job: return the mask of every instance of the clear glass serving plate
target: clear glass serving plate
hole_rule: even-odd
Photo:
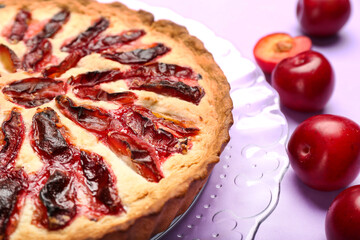
[[[209,29],[199,22],[182,17],[169,9],[151,6],[136,0],[122,0],[129,8],[146,10],[154,14],[156,19],[168,19],[186,27],[190,33],[203,41],[206,47],[213,55],[218,64],[224,72],[231,86],[231,95],[234,105],[233,113],[234,119],[234,124],[230,131],[231,139],[221,156],[221,160],[215,167],[206,185],[186,213],[176,219],[168,230],[155,236],[152,240],[179,239],[193,240],[226,239],[253,239],[259,226],[276,207],[279,197],[281,180],[288,167],[289,163],[285,150],[285,144],[288,133],[288,126],[285,118],[280,110],[278,95],[266,81],[264,75],[253,62],[241,56],[240,52],[228,41],[217,36]],[[113,2],[105,0],[98,0],[102,2]]]

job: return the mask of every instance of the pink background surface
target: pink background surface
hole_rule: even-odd
[[[196,20],[204,24],[219,36],[232,42],[245,57],[254,60],[252,53],[253,48],[258,39],[267,34],[277,32],[286,32],[293,36],[302,35],[295,16],[296,0],[235,0],[211,1],[199,0],[195,1],[185,0],[174,0],[170,1],[156,0],[142,0],[150,5],[168,8],[187,18]],[[360,1],[352,0],[352,14],[348,23],[337,36],[321,41],[314,39],[313,44],[313,49],[325,55],[332,64],[336,75],[336,84],[334,93],[325,109],[321,112],[310,114],[299,113],[283,108],[281,108],[289,123],[289,136],[298,124],[310,116],[322,113],[327,113],[341,115],[360,123],[360,113],[359,109],[360,95],[360,78],[358,74],[360,67],[360,26]],[[276,239],[280,240],[297,239],[304,239],[319,240],[326,239],[324,229],[324,223],[326,212],[330,204],[339,191],[331,192],[322,192],[310,189],[299,181],[290,166],[282,182],[279,204],[272,214],[261,224],[255,239],[260,240]],[[360,184],[360,178],[356,178],[353,184]]]

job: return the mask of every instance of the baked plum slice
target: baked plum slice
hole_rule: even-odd
[[[159,77],[168,78],[172,80],[177,80],[186,83],[191,86],[196,84],[198,80],[202,79],[201,75],[197,74],[190,68],[177,65],[173,64],[169,64],[158,62],[153,63],[140,66],[132,66],[130,70],[126,72],[125,78],[134,77],[148,77],[152,78]]]
[[[54,78],[59,77],[67,71],[72,68],[76,66],[77,64],[81,59],[84,55],[82,51],[75,51],[71,53],[58,65],[53,65],[46,68],[42,71],[42,75],[45,77]]]
[[[22,66],[25,71],[32,72],[40,72],[44,65],[48,64],[51,60],[52,56],[52,47],[51,42],[47,39],[43,39],[43,40],[34,46],[23,56],[22,65]]]
[[[98,202],[106,207],[107,211],[106,213],[113,214],[117,214],[120,212],[124,211],[117,193],[112,175],[111,174],[103,159],[100,155],[83,150],[82,149],[80,157],[81,161],[80,161],[83,174],[86,180],[85,182],[92,195],[96,200]]]
[[[22,40],[24,40],[23,39],[28,28],[28,25],[31,20],[32,17],[30,12],[24,9],[22,9],[16,14],[15,19],[13,24],[11,27],[10,33],[8,37],[8,38],[12,43],[16,43]]]
[[[20,60],[14,51],[13,52],[10,48],[3,44],[0,44],[0,60],[2,63],[4,67],[8,72],[13,73],[17,71],[17,69],[21,68],[21,62]]]
[[[102,36],[97,38],[90,42],[87,48],[88,52],[94,52],[98,53],[112,51],[126,44],[128,44],[136,40],[145,35],[145,30],[133,29],[124,32],[118,35],[114,35]]]
[[[158,43],[151,46],[149,48],[141,49],[136,49],[132,51],[125,52],[107,53],[102,54],[102,57],[111,60],[118,62],[122,64],[144,64],[149,62],[153,60],[158,57],[163,55],[170,51],[170,48],[166,47],[163,43]]]
[[[135,93],[128,91],[112,93],[110,93],[106,91],[101,89],[97,86],[91,87],[84,86],[84,87],[80,86],[73,88],[74,95],[75,94],[78,98],[85,99],[89,99],[95,101],[112,101],[116,103],[124,105],[125,104],[130,104],[134,103],[137,99],[137,97]]]
[[[160,169],[156,163],[160,163],[159,157],[155,149],[152,147],[145,141],[136,137],[128,132],[127,133],[123,133],[119,130],[109,131],[105,141],[109,146],[111,150],[117,154],[123,155],[129,157],[131,160],[130,166],[140,175],[148,181],[153,182],[159,182],[163,177],[162,173]]]
[[[175,82],[164,79],[164,80],[157,79],[155,80],[147,81],[147,79],[142,79],[142,82],[129,81],[129,89],[134,90],[143,90],[153,92],[167,96],[175,97],[195,104],[199,104],[200,100],[204,95],[203,89],[199,87],[192,87],[181,82]]]
[[[199,133],[199,129],[195,127],[189,127],[185,125],[189,125],[192,123],[186,123],[183,121],[178,120],[156,113],[154,113],[150,110],[144,107],[135,105],[132,108],[134,112],[138,112],[139,113],[144,117],[149,119],[153,122],[156,129],[162,129],[167,131],[174,135],[175,137],[180,138],[190,136],[194,136]]]
[[[136,90],[144,90],[154,92],[162,95],[174,97],[196,104],[199,104],[205,93],[204,89],[198,84],[198,80],[201,79],[201,75],[197,75],[189,68],[183,67],[171,64],[159,63],[152,63],[152,64],[141,66],[135,66],[125,73],[124,79],[125,79],[129,89]]]
[[[26,45],[31,48],[32,48],[38,45],[42,40],[47,38],[51,38],[61,29],[63,24],[65,24],[68,20],[70,16],[70,12],[66,9],[63,9],[52,17],[45,25],[41,31],[33,37],[29,39],[26,41]]]
[[[14,229],[16,227],[17,221],[13,216],[20,211],[20,202],[21,197],[28,187],[26,174],[21,170],[14,170],[6,171],[1,170],[0,173],[0,239],[7,239],[7,237]]]
[[[66,91],[66,85],[61,81],[56,80],[49,78],[39,78],[33,77],[10,83],[8,86],[4,87],[2,91],[7,97],[11,102],[18,104],[27,108],[31,108],[36,107],[51,101],[53,99],[58,95],[64,94]]]
[[[66,52],[72,52],[76,50],[79,50],[86,51],[87,47],[91,42],[94,39],[101,33],[106,30],[109,26],[109,21],[106,19],[102,17],[102,18],[98,19],[95,23],[86,30],[79,35],[69,43],[61,47],[61,51]]]
[[[32,130],[33,136],[33,146],[35,149],[43,159],[45,158],[50,160],[52,162],[59,160],[63,163],[69,161],[69,157],[71,157],[71,154],[68,154],[70,146],[63,135],[64,129],[61,128],[61,124],[58,117],[56,113],[53,109],[49,108],[45,108],[35,114],[33,118]]]
[[[1,128],[3,137],[2,141],[2,148],[0,152],[0,169],[6,169],[11,163],[11,168],[15,164],[15,160],[17,156],[23,142],[25,129],[24,123],[21,114],[15,109],[13,109],[10,114],[9,118],[5,121],[3,123]]]
[[[111,118],[110,114],[105,111],[98,108],[87,106],[79,106],[75,105],[73,101],[69,98],[65,96],[57,96],[56,99],[56,104],[59,109],[65,116],[73,121],[82,127],[93,132],[99,136],[105,135],[110,126]]]
[[[95,71],[77,75],[76,77],[70,77],[68,81],[68,84],[75,87],[79,86],[86,87],[92,87],[99,84],[104,83],[111,82],[122,79],[124,77],[124,73],[117,69],[112,69],[114,70],[102,71]]]
[[[58,170],[56,170],[49,178],[45,184],[40,191],[39,197],[41,202],[46,209],[46,217],[43,218],[41,223],[50,230],[55,230],[63,228],[75,217],[76,213],[76,205],[75,201],[76,193],[73,188],[72,178],[65,173]]]
[[[141,113],[146,110],[139,106],[134,107],[124,107],[115,112],[116,119],[120,121],[124,125],[121,127],[127,127],[130,135],[135,134],[134,138],[138,138],[146,142],[152,146],[158,152],[160,156],[167,157],[172,153],[179,153],[186,152],[186,139],[184,135],[184,139],[179,139],[169,132],[161,128],[157,128],[152,119]]]

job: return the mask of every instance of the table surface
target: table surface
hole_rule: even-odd
[[[220,1],[210,0],[199,0],[195,1],[185,0],[174,0],[170,1],[156,0],[141,0],[151,5],[168,8],[187,18],[196,20],[204,24],[219,36],[232,42],[246,58],[254,60],[252,53],[254,45],[262,36],[276,32],[285,32],[295,36],[302,34],[296,19],[295,10],[297,0],[224,0]],[[288,121],[289,137],[297,125],[312,115],[327,113],[341,115],[349,118],[360,124],[360,112],[356,104],[360,102],[360,95],[358,91],[360,87],[360,80],[356,72],[360,67],[360,30],[359,26],[360,20],[360,1],[352,0],[352,14],[349,21],[337,36],[322,41],[313,39],[313,50],[319,51],[327,57],[333,66],[336,77],[336,82],[334,94],[323,111],[309,114],[300,113],[281,107]],[[290,167],[285,175],[281,185],[280,199],[278,205],[272,214],[261,224],[256,236],[255,240],[279,239],[277,240],[302,239],[321,240],[325,239],[324,223],[327,210],[332,201],[340,191],[328,192],[321,192],[309,188],[299,181]],[[359,176],[352,184],[360,184]]]

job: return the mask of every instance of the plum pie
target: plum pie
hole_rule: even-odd
[[[102,4],[91,0],[0,0],[0,123],[0,239],[73,240],[96,239],[148,239],[155,234],[165,230],[174,218],[186,210],[206,181],[213,167],[219,160],[219,155],[229,139],[229,129],[232,123],[232,104],[229,94],[229,84],[210,54],[198,39],[190,35],[185,28],[166,20],[154,21],[153,15],[147,12],[130,10],[121,3]]]

